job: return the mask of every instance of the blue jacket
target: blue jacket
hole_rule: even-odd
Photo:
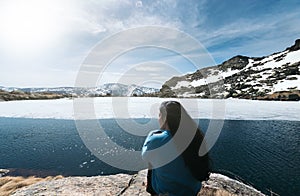
[[[179,156],[170,162],[165,164],[160,167],[156,166],[159,161],[156,160],[162,159],[169,154],[174,153],[170,151],[173,151],[177,149],[171,140],[172,136],[170,132],[166,130],[156,130],[150,132],[147,137],[144,143],[142,150],[142,158],[153,166],[152,175],[152,186],[157,194],[167,194],[171,196],[178,196],[182,195],[187,196],[195,196],[200,191],[201,187],[201,182],[194,178],[188,168],[185,164],[182,156]],[[172,147],[173,148],[169,148],[169,152],[165,150],[163,153],[150,153],[149,151],[165,145],[169,140]]]

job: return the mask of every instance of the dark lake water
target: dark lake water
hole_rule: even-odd
[[[236,178],[251,185],[265,193],[269,194],[269,190],[282,195],[300,195],[300,121],[275,121],[267,120],[263,121],[233,120],[226,120],[219,139],[210,152],[214,165],[214,171]],[[122,172],[127,173],[131,172],[121,170],[108,165],[98,159],[88,150],[82,141],[76,129],[75,121],[71,120],[41,119],[9,118],[0,118],[0,168],[12,168],[12,175],[52,175],[56,174],[89,176],[98,175],[114,174]],[[112,138],[117,143],[129,149],[140,149],[144,141],[145,137],[134,136],[122,130],[114,119],[102,119],[100,122],[108,136]],[[209,120],[200,119],[200,126],[204,132],[207,128]],[[148,131],[157,128],[158,123],[150,123]],[[135,119],[137,122],[144,123],[148,119]]]

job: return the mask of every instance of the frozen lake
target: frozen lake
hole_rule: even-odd
[[[158,109],[161,102],[168,100],[177,100],[182,103],[193,118],[204,119],[216,119],[239,120],[283,120],[300,121],[300,102],[263,101],[232,99],[221,100],[205,99],[175,99],[155,98],[133,97],[101,97],[99,98],[63,99],[53,100],[32,100],[20,101],[0,102],[0,117],[44,118],[65,119],[88,119],[131,118],[157,118],[158,114]],[[74,115],[74,106],[78,109]]]

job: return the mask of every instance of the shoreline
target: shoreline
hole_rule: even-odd
[[[211,98],[191,97],[169,97],[149,96],[102,96],[80,97],[76,97],[64,96],[66,97],[54,98],[35,98],[31,99],[27,98],[21,99],[10,99],[8,100],[0,99],[0,102],[4,102],[21,101],[30,101],[51,100],[55,100],[66,99],[70,100],[79,99],[85,99],[104,98],[150,98],[169,99],[189,99],[212,100],[228,100],[232,99],[237,100],[259,101],[266,101],[285,102],[299,102],[300,100],[300,99],[296,99],[278,98],[268,97],[266,98],[258,97],[254,99],[255,98],[240,98],[236,97],[220,98]]]

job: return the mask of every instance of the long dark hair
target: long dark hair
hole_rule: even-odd
[[[199,128],[194,120],[190,116],[179,102],[175,101],[166,101],[161,104],[160,108],[160,112],[165,122],[161,128],[163,129],[167,125],[175,142],[175,146],[182,149],[182,144],[186,143],[187,138],[190,142],[191,141],[181,154],[183,158],[185,163],[191,172],[194,177],[200,181],[207,180],[209,176],[211,169],[211,163],[209,155],[206,149],[206,145],[203,132]],[[202,143],[206,154],[199,156],[199,150]],[[180,137],[176,137],[175,134],[181,132]]]

